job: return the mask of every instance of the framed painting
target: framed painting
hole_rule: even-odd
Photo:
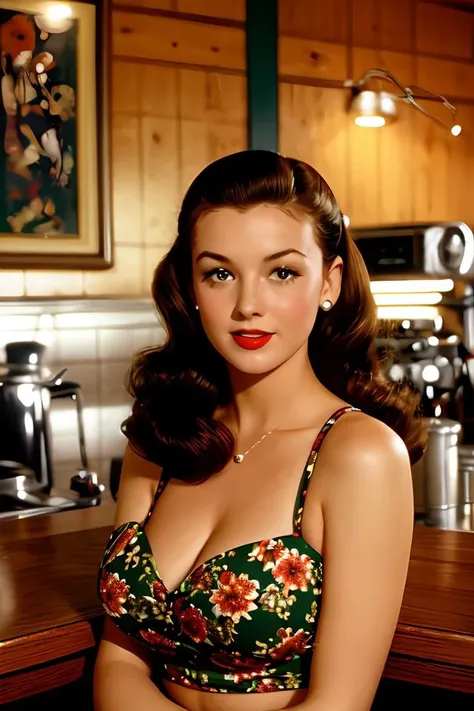
[[[0,96],[0,269],[106,269],[112,266],[109,112],[110,72],[110,5],[108,1],[58,2],[39,0],[0,0],[1,91]]]

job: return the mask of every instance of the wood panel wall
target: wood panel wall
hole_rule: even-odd
[[[327,179],[353,225],[422,220],[462,219],[474,224],[474,201],[471,196],[474,173],[474,15],[468,2],[451,7],[436,0],[279,0],[280,152],[310,161]],[[107,272],[4,272],[0,279],[0,296],[148,295],[153,267],[173,239],[179,203],[191,178],[211,160],[247,146],[246,120],[245,0],[130,0],[128,5],[115,0],[113,15],[113,100],[112,111],[115,266]],[[387,68],[404,82],[448,95],[459,108],[457,121],[465,127],[458,139],[408,106],[401,105],[399,121],[380,130],[356,128],[347,114],[348,91],[341,83],[348,78],[358,79],[370,67]],[[424,104],[440,113],[441,106]]]

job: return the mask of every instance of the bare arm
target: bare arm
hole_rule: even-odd
[[[358,413],[353,419],[341,420],[338,436],[329,437],[320,454],[322,504],[324,520],[324,553],[325,557],[322,607],[312,665],[308,696],[298,708],[308,711],[369,711],[390,650],[401,607],[410,556],[414,521],[412,480],[408,454],[404,444],[396,434],[382,423]],[[303,521],[303,533],[311,544],[311,520]]]
[[[150,678],[150,666],[148,660],[120,630],[116,629],[111,620],[106,617],[103,636],[100,646],[94,672],[94,711],[128,711],[136,707],[143,711],[174,711],[181,708],[163,695]]]
[[[103,635],[100,645],[94,671],[94,711],[129,711],[134,708],[138,708],[142,711],[171,711],[182,708],[165,697],[151,680],[151,666],[145,649],[118,629],[106,614]],[[116,527],[130,520],[144,521],[161,475],[159,467],[143,460],[127,446],[122,469],[115,521]]]

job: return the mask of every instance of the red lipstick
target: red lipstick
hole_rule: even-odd
[[[249,350],[255,350],[261,348],[267,344],[274,334],[265,331],[241,329],[242,330],[236,331],[231,334],[235,342],[242,348]]]

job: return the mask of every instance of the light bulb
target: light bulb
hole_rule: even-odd
[[[49,19],[54,20],[63,20],[72,16],[72,9],[69,5],[60,3],[62,4],[53,5],[48,8],[46,14]]]
[[[386,122],[384,117],[380,116],[356,116],[354,120],[356,125],[360,127],[373,128],[383,127]]]

